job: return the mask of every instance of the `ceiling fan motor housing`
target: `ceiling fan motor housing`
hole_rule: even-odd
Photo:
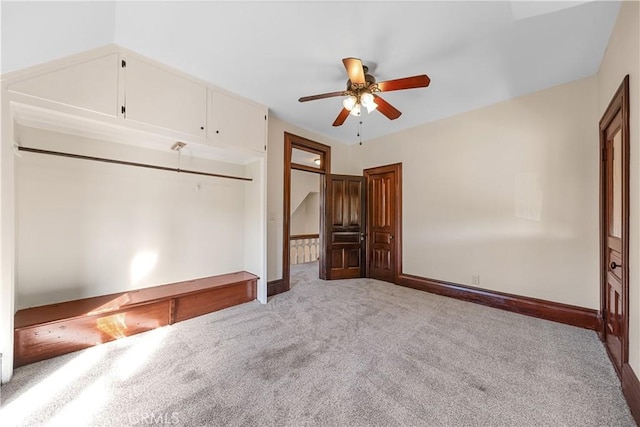
[[[376,80],[374,76],[368,73],[368,67],[363,65],[363,67],[365,82],[363,83],[353,83],[349,78],[347,81],[347,89],[343,95],[348,96],[352,95],[359,98],[361,93],[369,92],[368,93],[380,92],[378,85],[376,84]]]

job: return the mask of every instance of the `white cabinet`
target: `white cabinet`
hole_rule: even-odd
[[[267,125],[267,107],[220,89],[129,51],[111,48],[107,51],[88,54],[56,64],[26,71],[8,80],[7,87],[14,101],[22,106],[22,115],[47,114],[38,112],[47,111],[57,118],[47,119],[53,129],[62,127],[60,116],[64,115],[68,127],[76,119],[76,127],[86,130],[99,125],[153,135],[159,139],[178,140],[222,150],[230,155],[251,156],[266,151]]]
[[[117,52],[101,57],[87,60],[46,73],[33,76],[9,85],[9,92],[22,94],[70,107],[116,117],[118,113],[118,77],[119,69]]]
[[[216,145],[253,150],[263,152],[265,151],[267,123],[266,125],[267,108],[252,102],[213,88],[209,93],[209,106],[207,138]]]
[[[125,89],[124,116],[126,121],[133,121],[204,138],[206,134],[207,106],[207,87],[198,82],[169,71],[152,63],[136,57],[127,57],[123,62]]]

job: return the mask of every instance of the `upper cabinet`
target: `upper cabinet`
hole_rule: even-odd
[[[154,139],[158,145],[177,140],[192,144],[193,149],[204,153],[245,159],[263,155],[266,149],[267,108],[117,46],[111,46],[65,58],[14,73],[1,79],[2,87],[8,89],[17,120],[32,126],[40,126],[58,131],[82,131],[83,135],[90,134],[102,138],[114,137],[119,140],[125,139],[143,145]],[[141,139],[139,135],[149,135]]]
[[[124,70],[124,116],[127,121],[134,121],[204,138],[206,134],[207,108],[207,87],[202,84],[137,57],[126,57],[121,64]]]
[[[108,55],[67,66],[47,73],[41,73],[9,85],[9,91],[52,102],[117,118],[118,110],[118,53],[113,53]]]
[[[213,88],[209,93],[209,106],[207,138],[217,145],[263,152],[266,150],[267,108],[252,102]]]

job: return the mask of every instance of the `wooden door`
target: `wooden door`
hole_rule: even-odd
[[[364,239],[365,223],[364,217],[365,211],[365,193],[364,178],[359,176],[335,175],[329,175],[327,182],[327,201],[326,208],[328,229],[326,267],[328,279],[340,279],[364,277],[365,273]]]
[[[368,277],[390,282],[395,282],[399,272],[400,228],[400,209],[401,204],[400,193],[401,165],[397,164],[365,170],[365,175],[367,183],[367,216],[368,220],[367,235],[367,259]]]
[[[602,319],[603,325],[602,334],[608,352],[618,373],[621,373],[623,364],[627,362],[628,354],[628,190],[628,136],[623,127],[625,121],[623,110],[615,97],[601,122],[601,216],[602,248],[601,252],[602,302]]]

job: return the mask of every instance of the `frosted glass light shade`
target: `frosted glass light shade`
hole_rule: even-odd
[[[357,99],[354,95],[346,97],[343,101],[343,107],[349,111],[353,111],[352,110],[357,103]]]
[[[354,116],[360,116],[361,114],[361,105],[356,103],[350,111],[350,114]]]
[[[370,103],[372,104],[366,105],[367,111],[369,113],[370,113],[377,109],[378,105],[374,102]]]
[[[369,105],[374,104],[375,106],[374,100],[374,96],[370,93],[365,93],[361,95],[361,102],[365,107],[369,107]]]

